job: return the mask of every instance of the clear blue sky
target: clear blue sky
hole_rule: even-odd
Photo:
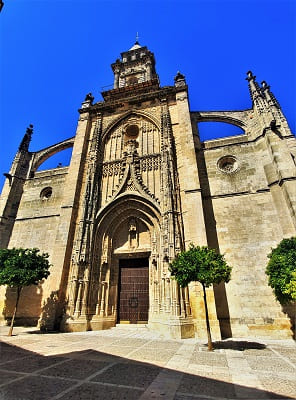
[[[137,31],[140,37],[139,42],[154,52],[161,85],[173,85],[173,78],[178,70],[185,74],[189,88],[191,110],[225,110],[246,109],[251,107],[245,72],[251,69],[259,82],[266,80],[279,101],[295,135],[295,55],[296,29],[295,24],[296,2],[283,0],[237,0],[233,1],[219,0],[202,1],[198,0],[175,1],[171,0],[78,0],[6,0],[0,16],[1,37],[0,50],[1,63],[0,114],[1,153],[0,164],[0,188],[4,182],[3,172],[8,172],[15,153],[28,125],[34,123],[34,132],[30,150],[35,151],[75,135],[79,107],[87,92],[92,92],[96,102],[100,100],[102,87],[113,83],[113,76],[110,64],[133,45]],[[215,131],[212,136],[222,134]]]

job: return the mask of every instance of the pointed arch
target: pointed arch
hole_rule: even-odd
[[[115,200],[108,204],[99,211],[96,217],[95,223],[97,232],[101,228],[105,228],[105,225],[111,225],[112,221],[117,218],[123,213],[127,213],[127,209],[134,210],[139,210],[153,220],[155,225],[157,220],[159,223],[161,214],[160,209],[155,204],[151,202],[147,199],[136,193],[124,193],[119,195]]]
[[[95,222],[95,233],[93,245],[93,253],[91,265],[90,279],[92,291],[89,297],[89,309],[92,314],[97,314],[101,319],[101,324],[109,327],[114,326],[118,318],[119,307],[118,302],[120,286],[119,280],[120,270],[120,260],[128,259],[141,260],[145,259],[149,269],[147,277],[149,288],[150,305],[148,313],[152,313],[155,300],[153,286],[159,270],[156,267],[156,258],[160,251],[160,220],[161,214],[159,209],[149,201],[136,194],[130,193],[124,193],[98,212]],[[131,225],[134,229],[129,229]]]
[[[126,112],[110,123],[105,130],[104,134],[103,135],[103,142],[105,142],[108,137],[109,133],[119,125],[126,119],[134,115],[143,117],[147,119],[152,123],[160,130],[160,121],[151,114],[150,113],[138,110],[133,109]]]

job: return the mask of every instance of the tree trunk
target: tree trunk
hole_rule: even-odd
[[[205,309],[206,323],[207,329],[208,345],[208,349],[209,351],[213,351],[213,347],[211,335],[209,320],[208,310],[207,303],[206,292],[206,288],[204,284],[202,282],[203,291],[204,301]]]
[[[17,295],[14,311],[11,322],[9,331],[8,336],[12,336],[13,326],[17,310],[19,300],[22,288],[23,287],[17,287]]]

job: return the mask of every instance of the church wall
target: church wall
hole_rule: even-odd
[[[202,246],[207,244],[204,216],[202,204],[200,181],[199,172],[196,162],[196,155],[194,149],[194,143],[192,133],[192,128],[187,97],[187,91],[185,90],[177,94],[175,103],[170,104],[170,112],[176,150],[176,164],[178,172],[179,189],[182,211],[182,216],[184,231],[184,245],[186,249],[192,243]],[[190,303],[194,325],[195,333],[198,337],[206,337],[205,313],[204,308],[203,291],[201,285],[196,282],[192,282],[189,287],[190,299]],[[212,335],[215,340],[220,340],[221,336],[215,305],[213,287],[207,288],[208,310],[211,323],[211,329]]]
[[[275,299],[272,289],[268,286],[265,271],[268,260],[267,256],[270,252],[271,248],[276,246],[283,238],[283,215],[279,215],[274,199],[265,174],[264,165],[270,164],[270,154],[263,138],[254,143],[237,144],[215,147],[218,141],[209,141],[204,143],[205,151],[197,153],[203,191],[203,199],[208,240],[210,247],[218,247],[233,269],[231,280],[226,286],[228,310],[219,309],[219,297],[216,298],[217,310],[221,317],[230,316],[232,335],[237,336],[275,335],[277,338],[289,335],[289,323],[284,314],[280,305]],[[232,172],[226,171],[228,165],[219,164],[221,158],[230,155],[235,157],[237,170]],[[281,206],[282,210],[286,208],[283,200]],[[203,155],[205,164],[202,162]],[[219,144],[224,141],[220,139]]]
[[[41,286],[24,288],[18,314],[19,322],[33,323],[38,321],[42,328],[70,331],[111,328],[118,322],[118,296],[120,260],[142,258],[149,267],[149,309],[148,326],[172,337],[206,337],[204,301],[200,283],[192,282],[188,288],[180,289],[170,276],[169,264],[180,250],[188,248],[188,244],[207,245],[223,253],[233,269],[230,283],[207,288],[207,295],[212,334],[215,340],[228,337],[259,336],[289,337],[290,323],[267,283],[265,272],[268,252],[284,237],[294,236],[296,232],[295,142],[277,103],[266,84],[259,88],[252,73],[248,72],[249,87],[253,103],[252,109],[240,111],[190,111],[185,77],[179,72],[174,79],[174,86],[160,87],[153,54],[137,43],[112,65],[115,80],[114,89],[102,93],[104,101],[94,103],[90,92],[82,103],[75,137],[35,153],[29,152],[32,128],[28,128],[7,179],[0,204],[1,246],[36,247],[50,254],[51,274]],[[210,121],[233,123],[241,127],[246,134],[199,143],[197,123]],[[73,145],[70,167],[34,173],[39,161],[68,145]],[[1,288],[0,295],[5,316],[11,315],[15,291]],[[289,318],[293,319],[290,307]]]
[[[59,168],[59,169],[37,172],[34,177],[25,183],[22,197],[11,237],[9,243],[9,248],[16,247],[31,248],[35,247],[39,248],[41,252],[49,252],[49,261],[52,262],[53,245],[55,241],[56,234],[59,221],[60,209],[62,203],[65,180],[68,168]],[[23,289],[18,310],[18,323],[36,323],[41,313],[43,293],[47,291],[48,282],[46,281],[41,285],[28,287]],[[1,287],[1,296],[4,300],[4,311],[0,318],[6,317],[12,315],[15,298],[15,290]],[[52,194],[49,198],[41,197],[42,189],[52,187]]]

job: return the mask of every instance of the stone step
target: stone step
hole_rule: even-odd
[[[120,328],[127,329],[125,328],[130,329],[147,328],[147,324],[143,323],[144,324],[122,324],[118,323],[120,324],[116,324],[116,326],[111,329],[113,329]]]

